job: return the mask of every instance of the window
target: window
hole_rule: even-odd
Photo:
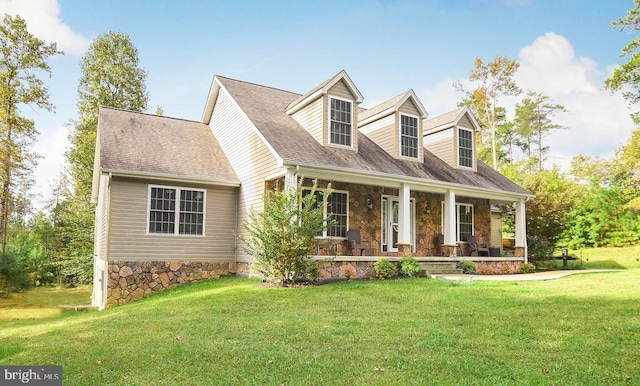
[[[459,166],[473,168],[473,132],[470,130],[462,128],[458,128],[458,162]]]
[[[400,144],[401,156],[409,157],[414,158],[418,158],[418,119],[415,117],[405,115],[401,115],[400,134],[401,142]]]
[[[149,186],[148,234],[200,235],[204,235],[204,204],[206,191],[199,189],[189,189],[172,187],[154,186]]]
[[[456,203],[456,240],[459,242],[468,241],[468,236],[473,234],[473,210],[474,208],[472,204]],[[442,202],[442,207],[441,226],[444,231],[444,216],[445,218],[444,202]]]
[[[473,205],[467,204],[456,204],[457,225],[456,227],[457,231],[458,241],[468,241],[468,236],[473,234]]]
[[[332,223],[318,236],[320,237],[346,237],[346,232],[348,228],[348,192],[339,192],[333,191],[327,198],[323,190],[316,190],[316,205],[322,205],[324,218],[326,220],[330,218]],[[306,188],[302,193],[304,197],[312,191]]]
[[[341,145],[352,147],[352,121],[351,102],[342,99],[330,98],[330,134],[329,143]]]

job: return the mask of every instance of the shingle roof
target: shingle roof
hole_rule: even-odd
[[[265,139],[286,164],[348,169],[358,172],[372,173],[382,175],[392,175],[452,183],[519,194],[530,194],[528,192],[479,160],[477,172],[455,169],[426,149],[424,162],[407,161],[394,158],[364,134],[358,132],[358,151],[334,147],[324,146],[317,141],[289,115],[284,112],[292,102],[300,98],[300,94],[285,91],[218,76],[218,80],[235,100]]]
[[[434,128],[442,126],[452,125],[462,112],[468,108],[462,107],[441,115],[436,116],[432,118],[428,119],[424,122],[424,132]]]
[[[183,120],[116,109],[101,107],[99,115],[99,143],[100,167],[104,170],[139,173],[162,176],[200,180],[204,182],[215,181],[235,184],[240,182],[209,127],[199,122]]]

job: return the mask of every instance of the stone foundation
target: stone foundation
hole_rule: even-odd
[[[521,273],[521,269],[522,261],[475,261],[476,267],[476,274],[481,275],[491,275],[510,274],[514,274]]]
[[[237,265],[233,262],[146,261],[110,261],[107,266],[107,302],[106,307],[111,307],[135,301],[166,289],[174,288],[180,285],[210,279],[214,279],[235,274]]]

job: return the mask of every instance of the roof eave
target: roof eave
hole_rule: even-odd
[[[241,187],[241,182],[236,179],[231,180],[227,179],[204,178],[196,177],[192,177],[169,174],[148,172],[124,170],[102,168],[100,172],[103,174],[110,174],[113,176],[120,177],[133,178],[147,180],[161,180],[182,183],[198,184],[233,187]]]

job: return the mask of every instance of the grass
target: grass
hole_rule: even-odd
[[[0,298],[0,321],[23,319],[37,319],[47,317],[61,313],[60,305],[81,305],[90,303],[91,286],[82,286],[74,288],[70,288],[47,286],[49,287],[36,287],[26,292],[14,293],[9,294],[7,298]]]
[[[617,247],[587,248],[575,250],[569,250],[569,255],[579,258],[578,260],[568,261],[569,268],[574,269],[629,269],[640,268],[640,244],[627,247]],[[562,269],[562,260],[551,260],[553,261],[544,262],[538,265],[542,269]],[[560,251],[556,251],[556,256],[560,256]]]
[[[640,270],[574,275],[561,279],[539,282],[473,282],[465,284],[438,280],[414,279],[379,281],[353,281],[296,289],[259,289],[255,280],[237,278],[223,279],[180,287],[128,305],[99,312],[59,314],[42,319],[0,322],[0,365],[63,365],[64,384],[161,385],[237,384],[242,385],[354,385],[491,384],[639,384],[640,378],[637,349],[640,345],[640,318],[638,311]]]

